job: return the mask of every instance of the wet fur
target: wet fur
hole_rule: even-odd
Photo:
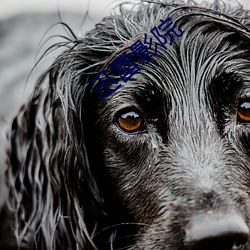
[[[129,10],[121,7],[121,13],[106,18],[84,37],[71,41],[69,49],[59,56],[37,84],[32,97],[22,108],[14,120],[9,134],[8,167],[6,176],[9,193],[5,208],[11,219],[11,227],[5,231],[8,236],[2,243],[5,247],[18,245],[23,249],[129,249],[162,250],[185,249],[185,229],[192,215],[205,211],[238,211],[250,226],[249,187],[250,126],[236,123],[238,99],[250,91],[250,22],[248,13],[239,6],[234,8],[217,1],[199,8],[192,2],[176,2],[168,4],[140,4]],[[184,31],[183,37],[175,38],[173,45],[166,50],[158,45],[158,53],[144,66],[137,61],[141,70],[129,81],[102,102],[99,95],[88,82],[103,69],[110,75],[109,64],[125,51],[130,52],[129,47],[138,39],[144,40],[144,33],[151,34],[149,30],[170,16],[174,23]],[[146,131],[134,134],[127,134],[121,131],[114,122],[117,113],[125,107],[132,107],[141,111],[146,121]],[[116,85],[109,84],[110,89]]]

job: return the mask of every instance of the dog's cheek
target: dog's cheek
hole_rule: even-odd
[[[136,222],[151,223],[157,211],[157,201],[155,192],[157,181],[153,176],[154,166],[156,165],[154,151],[149,140],[141,141],[140,140],[134,141],[131,140],[116,146],[108,145],[104,152],[104,165],[109,178],[114,185],[122,205],[128,209],[128,211],[133,217]]]

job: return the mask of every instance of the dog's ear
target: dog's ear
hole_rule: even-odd
[[[96,249],[92,239],[98,219],[99,223],[106,214],[103,210],[104,202],[93,174],[91,164],[88,156],[89,152],[87,141],[91,133],[90,116],[95,116],[100,97],[97,91],[93,91],[94,86],[88,83],[100,72],[105,69],[107,61],[117,48],[124,45],[124,41],[128,41],[131,36],[126,29],[126,25],[122,25],[122,17],[117,16],[117,21],[121,22],[120,32],[124,34],[124,39],[117,35],[117,31],[112,17],[107,18],[100,23],[82,39],[74,38],[66,51],[60,55],[38,82],[31,98],[26,104],[22,106],[19,113],[15,118],[8,136],[9,142],[6,177],[7,186],[9,191],[8,198],[6,205],[13,216],[13,231],[18,245],[24,248],[34,247],[40,249]]]
[[[85,140],[86,129],[87,113],[80,103],[88,97],[87,82],[83,73],[80,80],[75,80],[72,76],[69,59],[69,54],[64,54],[63,60],[58,59],[39,81],[29,102],[22,106],[20,111],[13,121],[8,137],[10,144],[8,151],[6,178],[9,192],[7,206],[12,215],[13,231],[18,245],[24,248],[53,249],[95,249],[91,236],[95,227],[98,207],[102,207],[102,202],[96,182],[91,172]],[[85,218],[89,220],[87,226]],[[68,67],[64,66],[66,61]]]

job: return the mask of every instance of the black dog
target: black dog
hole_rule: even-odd
[[[83,38],[72,41],[71,47],[60,56],[39,81],[32,97],[21,109],[14,121],[9,135],[8,166],[6,177],[9,190],[9,199],[2,211],[2,249],[9,249],[143,249],[147,250],[216,249],[224,250],[249,249],[250,199],[250,33],[250,17],[241,7],[233,8],[217,1],[210,6],[198,7],[192,2],[186,3],[179,1],[174,3],[142,3],[129,10],[121,6],[119,13],[105,19]],[[159,45],[156,57],[151,57],[148,64],[142,65],[134,59],[142,69],[118,89],[102,101],[98,92],[92,90],[100,83],[88,84],[102,69],[114,77],[108,66],[121,54],[129,51],[129,46],[139,39],[143,40],[145,34],[168,17],[183,31],[182,37],[174,39],[173,44],[166,49]],[[107,81],[109,89],[115,89],[116,85]]]

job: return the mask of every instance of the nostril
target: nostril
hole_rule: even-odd
[[[206,215],[201,215],[192,217],[186,231],[186,244],[189,250],[241,250],[245,249],[245,246],[248,241],[249,237],[249,230],[244,220],[240,216],[235,214],[231,215]]]
[[[187,246],[189,250],[243,250],[249,238],[245,235],[240,235],[236,234],[234,235],[228,234],[230,235],[222,235],[218,237],[208,238],[200,240],[195,241],[191,241],[187,243]]]
[[[233,250],[236,249],[234,250],[238,249],[242,249],[246,244],[248,240],[248,236],[250,235],[240,235],[242,236],[238,237],[233,244],[232,250],[233,248]]]
[[[245,246],[248,240],[248,235],[243,235],[241,236],[237,239],[236,239],[234,244],[233,245],[234,248],[232,249],[239,249],[243,246]]]

